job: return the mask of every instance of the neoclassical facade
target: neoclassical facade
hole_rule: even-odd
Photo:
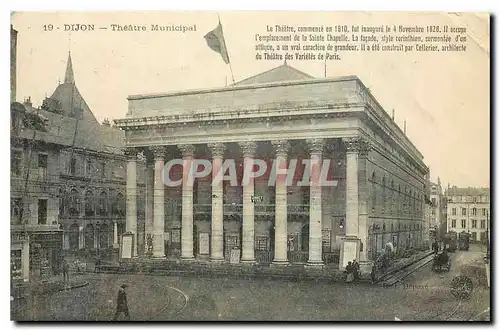
[[[342,268],[350,260],[371,261],[389,241],[400,251],[421,245],[424,219],[424,195],[428,170],[420,153],[357,77],[316,79],[286,64],[227,87],[153,95],[129,96],[129,111],[126,118],[115,121],[116,125],[126,131],[127,162],[126,215],[126,229],[137,236],[137,154],[146,155],[145,236],[151,237],[153,257],[176,256],[184,260],[207,259],[214,261],[228,260],[233,247],[241,250],[241,263],[270,262],[274,264],[305,263],[312,266],[340,263]],[[257,159],[272,160],[281,166],[290,168],[291,160],[329,160],[328,177],[337,185],[298,185],[305,169],[298,167],[291,186],[278,179],[270,186],[269,175],[277,169],[270,167],[264,175],[242,185],[242,168]],[[164,165],[177,158],[187,166],[196,159],[209,159],[213,169],[218,169],[225,160],[235,160],[238,179],[236,185],[226,180],[213,184],[212,177],[198,178],[190,185],[185,167],[172,168],[171,176],[182,180],[182,185],[171,187],[164,185]]]

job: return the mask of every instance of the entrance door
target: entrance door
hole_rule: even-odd
[[[70,250],[78,250],[79,246],[79,229],[77,224],[75,223],[71,225],[69,229],[69,242]]]
[[[300,246],[301,251],[306,252],[310,251],[309,250],[309,224],[305,224],[301,229],[301,248]]]
[[[198,246],[198,229],[196,225],[193,225],[193,254],[196,259],[196,257],[199,251]]]

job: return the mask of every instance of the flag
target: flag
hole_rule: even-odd
[[[222,58],[226,64],[229,64],[229,58],[226,46],[221,23],[219,22],[218,26],[214,29],[206,34],[204,37],[207,41],[207,45],[214,51],[221,54]]]

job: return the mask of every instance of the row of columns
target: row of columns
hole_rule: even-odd
[[[166,148],[162,146],[149,147],[154,161],[154,170],[147,164],[146,177],[146,234],[153,234],[153,258],[164,258],[164,187],[163,176]],[[307,141],[313,166],[311,170],[310,199],[309,265],[322,265],[322,188],[319,177],[325,143],[324,139],[308,139]],[[287,199],[286,166],[290,143],[286,140],[277,140],[271,142],[275,150],[276,173],[275,196],[275,249],[273,263],[279,265],[289,264],[287,257]],[[188,180],[195,149],[194,145],[179,145],[184,165],[182,180],[182,215],[181,238],[181,259],[186,260],[194,260],[193,249],[193,185]],[[363,149],[358,140],[346,140],[347,152],[346,236],[357,237],[359,232],[358,213],[358,155]],[[212,188],[211,253],[210,259],[215,262],[224,260],[223,243],[223,180],[214,180]],[[254,192],[254,182],[251,178],[243,187],[242,259],[242,263],[254,263],[254,206],[252,199]],[[129,149],[127,153],[127,200],[126,232],[133,232],[137,243],[137,221],[136,204],[137,200],[136,167],[137,150]],[[222,166],[225,147],[224,143],[207,143],[212,157],[212,178],[222,175],[219,171]],[[243,151],[244,165],[245,169],[252,169],[257,143],[250,141],[238,143]],[[137,256],[137,245],[134,245],[134,256]],[[154,177],[154,186],[152,191],[151,182]],[[153,190],[153,199],[150,198]]]

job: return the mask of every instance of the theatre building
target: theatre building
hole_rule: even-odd
[[[184,260],[229,261],[233,247],[240,250],[240,263],[271,263],[281,265],[300,263],[313,266],[336,264],[344,267],[349,260],[372,261],[388,242],[392,242],[399,253],[422,246],[424,225],[424,196],[428,171],[421,154],[356,76],[316,79],[286,64],[226,87],[159,94],[129,96],[129,110],[125,119],[115,120],[116,125],[126,131],[127,163],[126,182],[126,229],[136,235],[137,154],[146,155],[146,205],[145,236],[152,238],[152,256],[158,258],[174,257]],[[181,180],[182,185],[165,186],[164,165],[179,158],[186,164],[197,159],[209,159],[215,170],[226,160],[236,160],[237,184],[228,180],[214,182],[209,175],[189,183],[187,171],[174,167],[168,169],[168,175]],[[257,159],[280,164],[298,162],[291,186],[281,180],[269,181],[274,170],[271,166],[265,174],[242,185],[242,170]],[[302,185],[304,168],[299,166],[307,159],[329,160],[327,178],[333,185]]]

